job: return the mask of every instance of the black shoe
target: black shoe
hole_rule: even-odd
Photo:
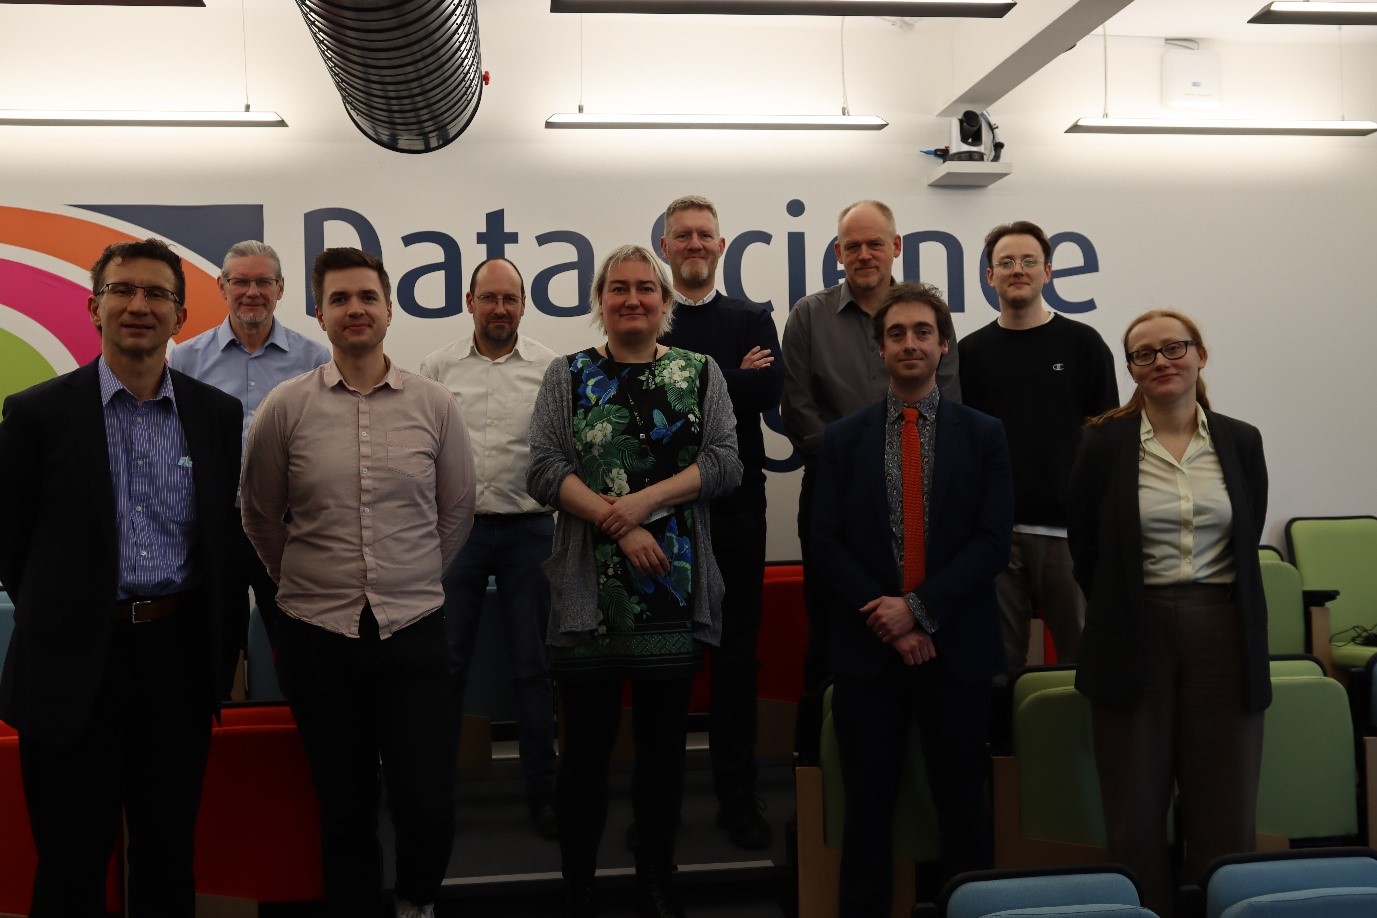
[[[673,883],[674,866],[637,870],[637,918],[686,918],[685,914],[678,902]]]
[[[553,803],[553,794],[548,791],[538,791],[531,793],[528,797],[528,805],[530,821],[537,834],[542,838],[548,840],[558,840],[559,836],[558,818]]]
[[[720,801],[716,821],[718,826],[726,830],[731,842],[738,847],[747,850],[762,850],[770,847],[772,842],[772,828],[760,813],[766,808],[764,802],[752,795]]]
[[[574,880],[566,879],[564,901],[562,914],[564,918],[596,918],[596,911],[594,897],[594,883],[592,879],[582,880]]]

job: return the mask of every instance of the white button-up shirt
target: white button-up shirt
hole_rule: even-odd
[[[551,510],[532,499],[526,491],[526,473],[530,458],[529,427],[535,401],[548,365],[558,356],[550,349],[518,332],[513,351],[493,362],[479,352],[471,336],[451,343],[429,354],[420,365],[419,374],[442,383],[459,401],[474,453],[477,482],[475,511],[480,514],[525,513]]]

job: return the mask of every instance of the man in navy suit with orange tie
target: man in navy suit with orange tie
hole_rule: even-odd
[[[830,425],[822,440],[813,510],[814,572],[827,588],[830,624],[828,662],[835,679],[832,705],[846,794],[840,901],[843,918],[889,915],[892,883],[892,821],[908,724],[916,716],[938,818],[943,875],[992,866],[992,845],[984,790],[988,768],[987,731],[992,678],[1004,671],[994,580],[1009,562],[1013,493],[1008,451],[1001,422],[943,398],[934,381],[938,364],[955,338],[950,311],[938,290],[926,284],[894,285],[874,314],[874,336],[891,382],[885,400]]]

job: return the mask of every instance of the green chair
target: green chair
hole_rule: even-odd
[[[838,911],[839,872],[845,804],[840,755],[832,715],[832,686],[823,694],[819,765],[796,767],[797,843],[799,918],[835,918]],[[926,775],[921,745],[916,724],[911,724],[893,823],[895,861],[894,916],[908,916],[915,903],[914,864],[934,862],[939,859],[939,839],[935,811]]]
[[[1359,628],[1377,632],[1377,517],[1300,517],[1291,519],[1286,526],[1288,548],[1306,591],[1339,591],[1329,602],[1331,636],[1338,644],[1331,651],[1334,676],[1346,680],[1349,670],[1361,668],[1376,651],[1377,647],[1353,642]]]
[[[1262,849],[1284,848],[1298,839],[1353,839],[1359,832],[1358,803],[1358,776],[1347,694],[1335,680],[1310,676],[1273,677],[1273,701],[1265,716],[1263,752],[1257,811],[1257,831]]]
[[[1104,828],[1098,779],[1092,747],[1089,701],[1067,682],[1075,677],[1072,669],[1041,674],[1026,683],[1027,673],[1018,679],[1013,688],[1018,698],[1012,720],[1012,755],[994,757],[995,863],[998,869],[1093,863],[1104,861]],[[1037,682],[1063,683],[1035,689]]]
[[[1270,654],[1278,655],[1311,654],[1318,658],[1326,673],[1332,673],[1330,637],[1331,632],[1330,613],[1322,598],[1308,594],[1303,590],[1301,576],[1295,567],[1277,557],[1271,557],[1265,552],[1259,557],[1268,616],[1268,643]]]

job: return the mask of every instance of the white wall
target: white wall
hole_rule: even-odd
[[[288,130],[0,129],[0,204],[58,211],[68,204],[263,204],[266,238],[280,249],[290,276],[283,320],[321,336],[302,309],[303,213],[326,206],[357,210],[378,230],[393,279],[437,259],[433,245],[404,246],[401,237],[424,229],[446,233],[462,248],[462,276],[486,254],[475,238],[488,212],[500,209],[520,240],[506,250],[528,276],[572,257],[568,245],[535,245],[536,234],[570,229],[588,238],[597,254],[622,241],[647,242],[658,211],[680,193],[704,193],[718,201],[726,236],[763,229],[774,241],[748,250],[743,280],[753,298],[773,301],[781,329],[789,296],[788,233],[803,233],[807,288],[819,287],[838,209],[856,198],[879,197],[894,205],[902,232],[939,229],[956,235],[966,252],[957,334],[966,334],[994,317],[978,287],[978,245],[989,226],[1020,217],[1091,239],[1100,271],[1060,281],[1058,293],[1099,306],[1083,317],[1116,346],[1128,318],[1147,308],[1172,305],[1198,317],[1212,350],[1207,376],[1216,408],[1258,424],[1266,440],[1273,487],[1267,539],[1280,545],[1288,516],[1377,512],[1371,464],[1377,452],[1377,419],[1367,390],[1377,323],[1369,271],[1377,192],[1377,138],[1210,138],[1065,135],[1068,123],[1101,110],[1101,43],[1091,35],[994,107],[1014,174],[986,190],[927,188],[933,161],[917,151],[946,142],[947,122],[926,115],[934,75],[951,67],[941,26],[904,33],[878,20],[853,20],[845,26],[850,110],[883,115],[892,125],[879,133],[547,132],[542,120],[579,103],[579,19],[552,15],[540,0],[482,3],[483,64],[494,75],[474,125],[450,148],[418,157],[388,153],[365,140],[348,122],[296,9],[286,2],[249,6],[249,81],[254,106],[282,111]],[[583,26],[582,95],[589,110],[838,110],[838,23],[787,19],[587,17]],[[0,64],[3,106],[238,107],[243,91],[237,5],[198,11],[74,9],[0,6],[0,33],[16,35]],[[1224,59],[1225,115],[1340,116],[1339,71],[1334,32],[1321,29],[1314,45],[1212,44]],[[1160,41],[1110,38],[1110,114],[1153,114],[1158,105]],[[1377,118],[1377,43],[1345,32],[1343,113],[1350,118]],[[421,319],[399,312],[388,341],[392,357],[408,367],[447,339],[469,333],[466,319]],[[772,478],[771,557],[794,558],[795,475]],[[585,318],[558,318],[530,312],[524,330],[566,353],[594,340]],[[443,305],[438,274],[417,290],[426,308]],[[923,279],[952,288],[941,261],[924,257]],[[567,304],[580,294],[568,274],[551,292]],[[356,242],[341,230],[326,237],[331,245]],[[771,435],[770,453],[787,455],[787,443]],[[794,198],[807,207],[799,218],[785,211]]]

